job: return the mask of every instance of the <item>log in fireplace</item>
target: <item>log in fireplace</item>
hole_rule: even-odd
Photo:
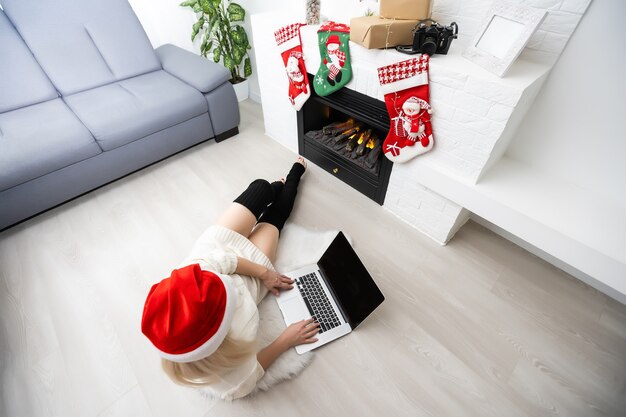
[[[311,96],[297,115],[299,153],[306,158],[319,166],[371,199],[382,205],[385,198],[393,163],[386,158],[380,150],[389,129],[389,115],[383,102],[347,88],[343,88],[328,96],[322,97],[311,91]],[[309,79],[314,80],[313,76],[309,73]]]

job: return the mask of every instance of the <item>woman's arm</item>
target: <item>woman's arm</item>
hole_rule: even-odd
[[[272,363],[283,353],[288,350],[289,346],[282,342],[278,339],[277,339],[257,353],[257,360],[263,369],[267,370]]]
[[[235,274],[250,276],[260,279],[270,292],[277,296],[280,290],[293,289],[293,280],[286,276],[277,272],[267,268],[263,265],[257,264],[245,258],[237,257],[237,266],[235,270]]]
[[[279,337],[273,342],[257,353],[257,360],[264,370],[267,370],[272,363],[283,353],[294,346],[316,342],[319,339],[312,337],[319,332],[319,323],[315,322],[312,318],[295,323],[287,327]]]
[[[257,264],[249,260],[244,258],[238,257],[237,260],[237,265],[235,270],[235,274],[244,275],[254,277],[259,277],[268,269],[262,265]]]

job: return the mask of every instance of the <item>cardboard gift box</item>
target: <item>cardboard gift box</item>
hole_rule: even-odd
[[[396,19],[419,20],[427,19],[431,17],[432,7],[432,0],[380,0],[380,8],[379,13],[382,18]]]
[[[350,19],[350,40],[369,49],[392,47],[399,45],[410,45],[413,41],[413,30],[418,22],[418,20],[400,20],[386,19],[375,16],[367,16]]]

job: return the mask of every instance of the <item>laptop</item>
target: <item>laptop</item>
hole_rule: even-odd
[[[312,317],[321,324],[316,343],[296,346],[296,351],[301,354],[326,344],[351,332],[384,301],[384,296],[342,232],[339,232],[317,263],[284,274],[295,280],[293,289],[281,293],[277,300],[280,309],[287,325]]]

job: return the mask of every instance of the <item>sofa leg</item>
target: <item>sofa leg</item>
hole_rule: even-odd
[[[239,132],[238,128],[237,126],[233,128],[226,131],[215,136],[215,141],[218,142],[218,143],[238,134]]]

